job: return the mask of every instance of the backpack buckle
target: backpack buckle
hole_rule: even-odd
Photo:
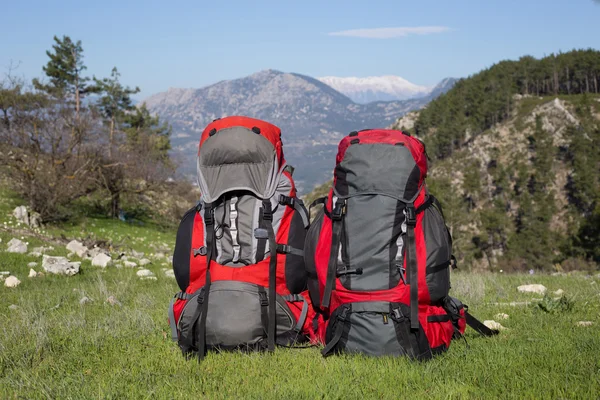
[[[349,311],[349,308],[347,307],[343,307],[342,311],[339,315],[338,313],[337,319],[343,322],[347,319],[347,315]]]
[[[211,207],[207,205],[206,207],[205,205],[205,210],[203,218],[206,226],[210,226],[214,225],[214,208]]]
[[[406,222],[408,226],[416,226],[416,214],[415,209],[413,205],[407,205],[406,207],[406,211],[405,215],[406,217]]]
[[[259,294],[260,305],[264,307],[269,305],[268,298],[266,292],[262,292],[262,290]]]
[[[339,199],[336,203],[334,208],[331,213],[332,220],[337,221],[341,220],[346,211],[346,206],[345,201],[341,201]]]
[[[273,215],[270,201],[263,201],[262,214],[262,216],[263,220],[268,221],[272,221],[273,219]]]
[[[207,254],[207,250],[205,246],[202,246],[196,249],[192,249],[193,251],[193,256],[195,257],[199,255],[202,256],[206,256]]]
[[[405,318],[405,317],[402,313],[399,308],[393,308],[392,310],[392,314],[391,316],[394,321],[399,322],[403,321]]]
[[[279,199],[279,204],[288,206],[293,207],[295,207],[295,204],[296,198],[288,196],[286,196],[282,194],[280,194]]]

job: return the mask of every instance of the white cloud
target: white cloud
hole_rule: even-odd
[[[334,32],[329,33],[330,36],[339,36],[378,39],[386,39],[404,37],[411,35],[423,35],[446,32],[450,30],[450,28],[443,26],[423,26],[419,27],[393,27],[383,28],[361,29],[357,29]]]

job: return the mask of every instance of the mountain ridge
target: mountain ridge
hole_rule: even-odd
[[[194,175],[193,160],[197,152],[198,141],[203,128],[214,119],[230,115],[244,115],[266,120],[282,128],[286,157],[289,162],[297,167],[296,178],[300,189],[309,189],[317,183],[322,182],[333,166],[337,144],[344,135],[353,130],[387,126],[406,112],[422,108],[430,99],[426,98],[409,100],[360,104],[353,102],[350,98],[315,78],[297,73],[289,73],[271,69],[257,72],[248,76],[231,80],[225,80],[197,89],[173,88],[149,97],[144,101],[150,111],[171,124],[173,128],[172,143],[174,152],[181,161],[182,172]]]

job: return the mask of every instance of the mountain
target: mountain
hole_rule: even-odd
[[[377,76],[360,78],[354,77],[340,77],[328,76],[319,78],[320,81],[332,87],[347,96],[355,102],[360,104],[364,104],[376,101],[390,101],[412,99],[426,96],[431,92],[431,88],[414,84],[398,76]]]
[[[458,81],[450,91],[433,101],[420,111],[406,114],[391,126],[406,129],[424,141],[431,159],[428,186],[442,203],[447,222],[454,236],[454,252],[464,266],[495,271],[526,270],[594,270],[600,263],[600,129],[600,51],[578,50],[538,59],[528,56],[516,61],[503,61],[468,78]]]
[[[170,123],[173,128],[172,145],[176,154],[175,158],[180,160],[181,172],[195,174],[195,158],[200,135],[205,126],[216,118],[231,115],[245,115],[269,121],[282,128],[286,159],[297,168],[295,177],[300,189],[311,189],[314,185],[328,178],[333,167],[337,145],[340,139],[350,131],[390,125],[397,118],[412,110],[420,109],[428,102],[428,98],[399,101],[358,104],[346,96],[320,81],[304,75],[273,70],[265,70],[240,79],[222,81],[200,89],[173,89],[151,96],[144,101],[151,112]]]

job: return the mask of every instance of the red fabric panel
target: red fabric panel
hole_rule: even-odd
[[[173,305],[173,308],[175,320],[176,325],[179,320],[180,316],[188,300],[176,299],[176,300]]]
[[[418,298],[420,304],[429,304],[431,300],[426,280],[426,271],[427,251],[422,222],[424,216],[424,212],[422,212],[417,215],[417,222],[415,228],[415,238],[417,259],[418,271]],[[421,190],[415,202],[415,208],[418,208],[425,200],[426,190]]]
[[[231,116],[216,120],[209,124],[202,133],[199,145],[199,150],[204,142],[209,136],[209,132],[213,129],[219,130],[232,127],[239,126],[249,129],[256,127],[260,128],[260,134],[271,142],[275,148],[280,168],[285,164],[282,147],[283,147],[281,139],[281,130],[276,126],[265,121],[260,120],[243,116]]]
[[[336,165],[341,163],[345,155],[346,150],[350,146],[353,139],[359,139],[360,143],[367,144],[383,143],[393,145],[396,143],[403,143],[406,148],[408,148],[421,172],[419,187],[423,184],[424,178],[426,177],[428,168],[425,150],[423,143],[413,137],[408,136],[397,130],[375,129],[358,132],[358,136],[347,136],[342,139],[339,145],[336,160]]]
[[[441,346],[443,343],[448,349],[450,345],[454,331],[454,329],[451,321],[437,322],[428,322],[427,319],[430,316],[437,315],[446,316],[447,314],[445,310],[441,307],[433,306],[419,306],[419,320],[427,336],[430,347],[435,348]]]

